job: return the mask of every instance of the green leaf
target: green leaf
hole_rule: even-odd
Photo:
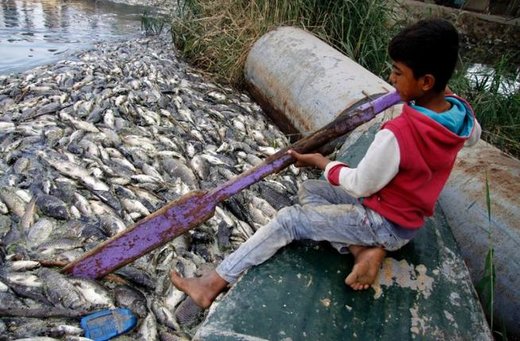
[[[494,295],[494,289],[496,281],[496,276],[494,264],[493,260],[494,254],[494,249],[490,247],[486,256],[485,262],[484,275],[480,280],[475,287],[478,293],[486,313],[490,318],[490,324],[492,329],[493,323],[493,317]]]
[[[486,201],[488,213],[488,220],[490,224],[491,222],[491,203],[490,192],[488,174],[486,169]],[[490,231],[489,233],[491,233]]]

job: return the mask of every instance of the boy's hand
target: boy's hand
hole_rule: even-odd
[[[293,150],[288,150],[288,154],[292,156],[296,161],[295,165],[298,167],[305,167],[307,166],[316,167],[322,170],[324,170],[326,166],[330,161],[327,157],[325,157],[319,153],[305,154],[300,154]]]

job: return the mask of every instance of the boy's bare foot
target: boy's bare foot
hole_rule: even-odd
[[[345,283],[350,286],[354,290],[367,290],[376,278],[386,253],[384,249],[380,247],[373,247],[351,246],[349,248],[355,258],[355,263],[351,272],[345,279]]]
[[[181,277],[176,271],[172,271],[170,274],[171,281],[176,288],[184,292],[193,299],[196,304],[205,309],[209,307],[217,296],[221,292],[228,286],[228,282],[219,276],[214,270],[200,277],[188,278]]]

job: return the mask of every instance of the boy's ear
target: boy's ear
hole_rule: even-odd
[[[427,91],[431,90],[434,86],[435,82],[435,77],[431,74],[425,74],[425,75],[421,77],[421,87],[423,91]]]

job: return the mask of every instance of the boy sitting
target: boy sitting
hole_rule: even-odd
[[[453,167],[458,151],[465,145],[472,145],[478,141],[481,129],[469,104],[460,97],[446,94],[447,84],[454,71],[458,56],[458,32],[448,21],[435,19],[420,21],[405,29],[392,39],[388,50],[393,63],[390,80],[404,103],[401,115],[383,125],[356,169],[343,163],[332,161],[320,154],[300,154],[292,150],[288,152],[296,161],[296,166],[313,166],[324,170],[325,180],[310,180],[303,183],[299,192],[300,204],[283,208],[271,222],[261,228],[234,252],[224,259],[215,270],[199,278],[182,278],[175,272],[171,272],[171,280],[178,289],[184,291],[201,307],[207,308],[228,285],[235,282],[244,271],[267,260],[281,248],[294,240],[305,239],[328,241],[341,250],[349,249],[355,259],[355,265],[344,281],[354,290],[368,289],[375,280],[387,250],[394,251],[407,244],[424,224],[424,218],[433,215],[434,205]]]

